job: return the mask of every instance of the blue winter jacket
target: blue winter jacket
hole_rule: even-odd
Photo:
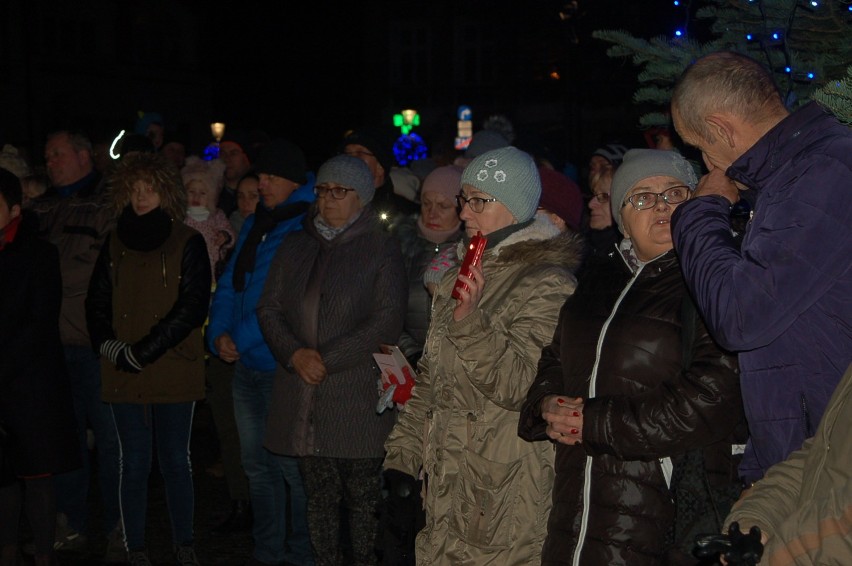
[[[672,216],[672,235],[686,280],[713,335],[721,346],[739,353],[742,393],[751,436],[739,471],[745,481],[757,481],[771,465],[783,460],[815,432],[834,389],[852,359],[852,167],[852,132],[813,102],[781,121],[725,171],[727,176],[758,192],[757,200],[740,249],[734,244],[729,221],[730,202],[719,196],[704,196],[680,205]]]
[[[265,372],[276,370],[276,361],[264,340],[257,319],[256,310],[272,260],[279,246],[287,234],[302,229],[304,213],[291,219],[278,223],[258,245],[254,271],[246,274],[245,291],[237,292],[233,285],[233,273],[236,260],[255,219],[254,215],[247,217],[240,232],[234,252],[218,282],[211,304],[208,328],[205,335],[210,351],[219,356],[214,343],[215,339],[224,333],[228,333],[235,343],[240,354],[240,363],[252,370]],[[281,206],[298,202],[311,202],[315,200],[314,190],[315,176],[309,172],[308,182],[296,189]]]

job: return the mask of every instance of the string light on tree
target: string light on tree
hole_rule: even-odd
[[[816,90],[844,73],[852,58],[852,0],[671,0],[677,23],[670,35],[644,39],[635,37],[622,30],[597,30],[592,36],[614,44],[606,52],[612,58],[630,58],[639,69],[639,89],[634,93],[633,103],[649,106],[650,111],[640,117],[640,127],[670,127],[668,111],[672,88],[683,70],[695,59],[713,51],[731,50],[751,56],[776,72],[776,80],[786,104],[791,110],[810,100]],[[704,43],[697,41],[695,37],[708,37]]]

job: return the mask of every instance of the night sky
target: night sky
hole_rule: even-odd
[[[265,129],[290,136],[307,145],[318,137],[334,136],[345,128],[384,119],[388,97],[378,86],[386,75],[385,61],[372,59],[366,54],[387,48],[387,30],[372,8],[356,2],[337,2],[283,3],[247,3],[245,11],[236,6],[204,13],[207,30],[216,30],[219,45],[210,53],[217,85],[212,99],[216,115],[228,123],[249,126],[265,124]],[[490,17],[510,19],[518,16],[517,10],[526,10],[525,18],[540,18],[542,33],[551,34],[557,42],[566,40],[560,34],[576,34],[579,43],[573,50],[574,80],[582,83],[577,92],[582,104],[630,106],[637,70],[629,61],[609,59],[604,53],[608,45],[590,37],[594,29],[623,29],[645,37],[671,32],[674,17],[669,0],[659,0],[637,3],[609,0],[581,0],[579,14],[571,23],[560,22],[558,14],[564,3],[550,0],[466,2],[491,13]],[[398,10],[449,10],[451,2],[384,2]],[[614,128],[640,139],[633,113],[625,112],[624,122]],[[601,132],[582,132],[588,138],[608,136],[610,125],[601,123]],[[485,111],[512,115],[513,108],[496,106]],[[447,105],[449,121],[455,109],[455,101]],[[476,128],[485,117],[482,112],[474,116]],[[560,98],[560,91],[555,88],[553,97]],[[411,98],[418,104],[416,90]],[[422,90],[435,87],[423,84]]]

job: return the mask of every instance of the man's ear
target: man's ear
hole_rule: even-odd
[[[720,140],[724,144],[733,149],[736,144],[736,131],[735,124],[731,116],[723,113],[714,113],[706,116],[705,121],[713,136]]]
[[[14,204],[10,209],[10,218],[14,218],[20,215],[22,210],[21,205],[17,204]]]

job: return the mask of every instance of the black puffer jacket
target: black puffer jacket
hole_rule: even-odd
[[[660,459],[706,445],[707,469],[726,471],[732,467],[718,458],[730,459],[730,441],[725,441],[743,417],[735,357],[718,350],[697,315],[689,318],[695,325],[690,368],[682,368],[685,359],[681,323],[688,295],[673,250],[633,272],[621,257],[601,258],[587,271],[577,291],[563,306],[553,344],[543,349],[537,376],[521,415],[519,433],[528,440],[545,438],[545,423],[540,414],[540,404],[546,395],[561,394],[586,398],[582,446],[557,445],[553,502],[542,564],[569,564],[577,550],[581,528],[586,527],[579,564],[659,564],[666,551],[664,540],[673,520],[674,508]],[[584,490],[588,497],[588,508],[584,508]]]

